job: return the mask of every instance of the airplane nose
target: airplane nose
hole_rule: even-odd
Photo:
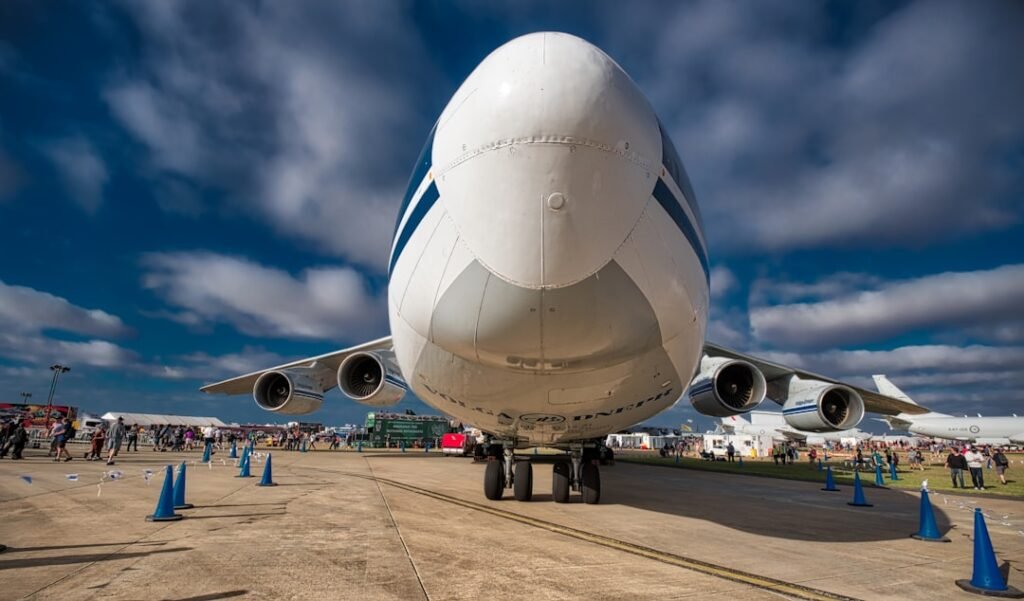
[[[458,89],[438,121],[433,150],[434,177],[441,201],[468,249],[485,268],[506,281],[526,288],[559,288],[579,282],[601,269],[626,239],[641,216],[659,175],[662,149],[658,122],[649,104],[625,72],[597,47],[571,35],[539,32],[513,40],[490,54]]]

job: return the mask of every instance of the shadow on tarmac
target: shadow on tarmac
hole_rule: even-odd
[[[179,547],[167,549],[159,549],[147,552],[121,553],[112,552],[104,553],[31,558],[5,560],[0,560],[0,570],[33,567],[42,567],[60,565],[65,565],[127,559],[140,558],[156,554],[179,552],[192,550],[192,547]]]
[[[283,511],[279,512],[267,512],[243,514],[229,514],[217,515],[195,516],[190,515],[186,518],[189,520],[213,519],[228,518],[241,518],[267,516],[279,516],[286,515],[287,512]]]
[[[250,591],[246,590],[233,590],[223,592],[206,594],[184,598],[171,599],[169,598],[163,601],[215,601],[245,595]]]
[[[786,480],[621,463],[609,469],[602,469],[602,504],[620,504],[644,510],[704,520],[749,533],[770,537],[805,541],[860,542],[903,539],[919,529],[919,497],[894,490],[880,490],[866,485],[864,492],[872,508],[857,508],[846,505],[852,498],[854,488],[849,485],[840,485],[840,493],[820,491],[823,483]],[[950,521],[940,507],[932,503],[939,531],[946,534],[950,529]]]

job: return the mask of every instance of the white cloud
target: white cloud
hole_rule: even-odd
[[[976,345],[962,347],[950,345],[918,345],[878,351],[866,350],[833,350],[816,353],[764,352],[759,355],[773,361],[834,377],[851,376],[865,377],[871,374],[895,374],[926,371],[950,373],[959,372],[1020,370],[1024,364],[1024,347],[999,347]]]
[[[87,212],[94,213],[102,203],[104,188],[109,178],[108,171],[105,163],[93,145],[83,136],[73,136],[44,144],[44,151],[57,168],[68,192],[75,201]]]
[[[0,326],[7,331],[37,333],[46,330],[59,330],[88,336],[117,337],[129,334],[132,330],[126,326],[119,317],[98,309],[86,309],[73,304],[63,298],[31,288],[7,284],[0,280]]]
[[[908,280],[884,283],[875,290],[847,293],[830,299],[813,302],[751,308],[750,321],[754,334],[760,340],[777,346],[822,347],[887,339],[903,333],[929,328],[939,328],[997,323],[1001,320],[1017,320],[1024,305],[1024,265],[1007,265],[995,269],[970,272],[950,272]]]
[[[129,14],[139,29],[144,59],[131,76],[116,78],[104,94],[116,118],[149,152],[150,161],[159,171],[209,189],[222,191],[233,211],[259,217],[277,231],[309,242],[318,249],[384,271],[393,220],[409,173],[427,127],[423,114],[423,101],[438,84],[415,29],[402,5],[393,3],[308,3],[224,4],[128,2]],[[157,194],[164,209],[195,215],[202,210],[179,191]]]
[[[197,379],[207,381],[212,381],[244,374],[288,362],[285,357],[258,347],[245,347],[239,352],[216,356],[201,352],[192,353],[175,359],[174,364],[162,365],[152,371],[154,375],[167,379]]]
[[[1024,137],[1024,74],[1020,65],[1006,67],[1005,57],[1024,55],[1024,37],[1017,35],[1021,7],[1009,3],[913,2],[890,13],[861,3],[856,11],[838,18],[819,3],[764,2],[738,8],[735,4],[707,1],[674,5],[675,9],[611,6],[605,14],[612,55],[617,55],[649,94],[688,165],[714,246],[740,252],[827,247],[912,246],[965,234],[1006,228],[1022,220],[1019,191],[1024,176],[1011,160]],[[842,31],[846,39],[840,46],[823,43],[822,31]],[[639,39],[649,42],[650,52],[637,49]],[[636,19],[636,10],[650,10],[647,16]]]
[[[138,360],[137,354],[116,344],[104,340],[70,341],[59,340],[31,334],[26,335],[7,333],[1,333],[0,338],[0,355],[17,362],[47,365],[55,362],[74,367],[81,365],[105,368],[118,368],[134,366]]]
[[[739,283],[733,272],[723,265],[718,265],[711,269],[710,276],[710,290],[712,297],[718,299],[723,297],[736,287]]]
[[[191,321],[195,316],[209,323],[228,323],[245,334],[257,336],[335,340],[350,340],[378,334],[386,322],[383,294],[373,294],[358,271],[350,268],[314,268],[305,270],[298,276],[239,258],[205,252],[181,252],[177,253],[155,253],[146,256],[143,263],[147,271],[143,278],[143,285],[154,292],[170,305],[185,311]]]

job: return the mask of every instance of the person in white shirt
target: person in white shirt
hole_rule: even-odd
[[[976,490],[984,490],[983,467],[985,460],[984,456],[979,452],[976,447],[972,446],[964,456],[967,462],[973,485]]]

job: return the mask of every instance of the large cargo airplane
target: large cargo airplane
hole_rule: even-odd
[[[723,432],[759,436],[771,436],[773,440],[781,442],[793,441],[805,443],[811,445],[821,445],[827,442],[841,443],[845,439],[854,439],[858,441],[870,439],[872,435],[856,428],[843,430],[815,433],[798,430],[787,423],[784,415],[778,412],[764,411],[751,411],[748,415],[749,420],[740,415],[727,416],[719,418],[719,427]]]
[[[928,412],[921,414],[901,414],[882,418],[892,429],[903,430],[923,436],[991,445],[1024,444],[1024,417],[1011,416],[975,417],[960,417],[934,412]],[[874,375],[873,378],[880,393],[913,404],[913,400],[883,375]]]
[[[293,362],[205,386],[206,393],[252,394],[259,407],[281,414],[305,414],[320,408],[325,392],[337,385],[351,400],[375,407],[393,404],[410,391],[429,405],[488,434],[485,497],[498,500],[509,487],[520,501],[532,496],[532,464],[513,451],[540,445],[566,450],[566,460],[553,466],[553,500],[566,503],[574,490],[588,503],[599,502],[601,441],[605,435],[645,420],[675,404],[686,390],[698,411],[715,416],[741,414],[756,408],[767,395],[781,404],[788,424],[810,431],[844,430],[858,425],[866,410],[886,414],[926,412],[918,406],[820,376],[757,359],[705,342],[709,297],[709,274],[706,244],[696,199],[678,154],[644,95],[620,67],[598,48],[575,36],[539,32],[518,38],[493,51],[466,79],[437,120],[416,163],[397,220],[388,265],[389,336],[354,347]]]

